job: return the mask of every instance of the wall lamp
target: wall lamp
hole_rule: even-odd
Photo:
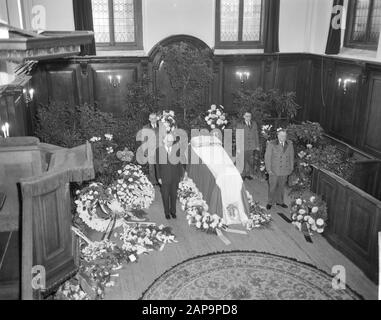
[[[237,71],[236,74],[240,80],[241,84],[244,84],[250,77],[250,72],[244,71],[246,72]]]
[[[1,128],[1,129],[3,133],[4,138],[10,137],[9,136],[9,127],[10,127],[8,122],[5,122],[4,126],[3,124]]]
[[[110,75],[108,76],[109,82],[109,84],[114,88],[120,87],[122,77],[120,75],[116,75],[115,77]]]
[[[32,88],[28,90],[24,88],[23,90],[23,94],[24,100],[27,104],[33,101],[34,96],[35,92],[36,91]]]
[[[353,83],[357,83],[357,80],[356,80],[352,78],[346,78],[344,79],[340,78],[339,77],[338,82],[340,88],[342,83],[343,85],[344,94],[346,94],[348,88],[348,84]]]

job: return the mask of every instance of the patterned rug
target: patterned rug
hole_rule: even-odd
[[[348,288],[344,290],[336,290],[332,288],[332,276],[309,265],[289,258],[263,253],[238,251],[234,252],[219,253],[193,258],[179,264],[166,272],[153,283],[142,296],[142,300],[194,300],[198,299],[207,300],[356,300],[362,298]]]

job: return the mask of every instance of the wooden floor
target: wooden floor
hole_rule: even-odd
[[[178,212],[178,219],[165,221],[159,192],[157,189],[155,201],[148,211],[150,220],[173,228],[173,232],[179,242],[167,245],[162,252],[153,252],[148,255],[140,256],[138,263],[130,264],[119,271],[119,278],[117,278],[116,285],[107,291],[106,299],[138,299],[151,283],[171,267],[187,259],[200,255],[216,252],[238,250],[253,250],[271,253],[294,258],[311,264],[331,274],[332,266],[341,265],[345,267],[348,285],[366,299],[377,299],[377,285],[369,280],[362,271],[343,255],[332,247],[322,236],[313,236],[313,243],[308,243],[301,232],[281,218],[277,213],[283,210],[278,207],[272,210],[273,221],[270,227],[265,229],[254,230],[245,235],[224,233],[233,244],[226,246],[216,235],[208,235],[188,226],[185,216],[179,207]],[[253,194],[254,198],[266,205],[267,193],[267,184],[257,181],[246,182],[247,189]],[[289,215],[287,211],[282,212]]]

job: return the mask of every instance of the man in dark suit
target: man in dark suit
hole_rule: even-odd
[[[154,133],[156,138],[156,142],[155,149],[160,146],[159,145],[159,127],[157,115],[155,113],[151,113],[149,116],[149,124],[145,125],[143,129],[148,129],[153,130]],[[157,185],[158,183],[155,170],[154,163],[153,161],[150,161],[149,168],[149,179],[153,185]],[[154,152],[151,154],[155,154]]]
[[[292,172],[294,168],[294,149],[292,141],[287,140],[287,132],[283,129],[278,129],[277,139],[272,141],[268,141],[265,156],[265,164],[269,177],[268,203],[267,207],[268,211],[272,206],[276,204],[284,208],[288,208],[284,201],[284,192],[288,177]]]
[[[179,183],[183,177],[184,173],[184,169],[183,164],[185,164],[184,159],[180,154],[181,150],[177,145],[174,145],[175,139],[172,134],[167,134],[164,138],[163,145],[158,148],[156,152],[156,164],[155,166],[157,179],[161,188],[161,192],[165,215],[166,219],[176,218],[176,210],[177,192]]]
[[[237,129],[241,129],[244,130],[244,150],[240,150],[238,145],[237,148],[237,153],[244,151],[244,166],[242,174],[243,179],[247,179],[252,180],[254,176],[254,160],[255,152],[258,152],[260,150],[258,128],[257,123],[252,119],[252,115],[251,111],[245,112],[243,122],[237,125]]]

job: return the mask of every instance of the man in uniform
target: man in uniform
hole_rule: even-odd
[[[265,164],[269,177],[268,201],[267,210],[271,209],[272,206],[276,204],[284,208],[288,208],[284,201],[284,194],[288,176],[292,173],[294,166],[294,149],[292,141],[287,140],[287,132],[283,129],[278,129],[277,134],[277,139],[269,142],[268,141],[265,156]]]

